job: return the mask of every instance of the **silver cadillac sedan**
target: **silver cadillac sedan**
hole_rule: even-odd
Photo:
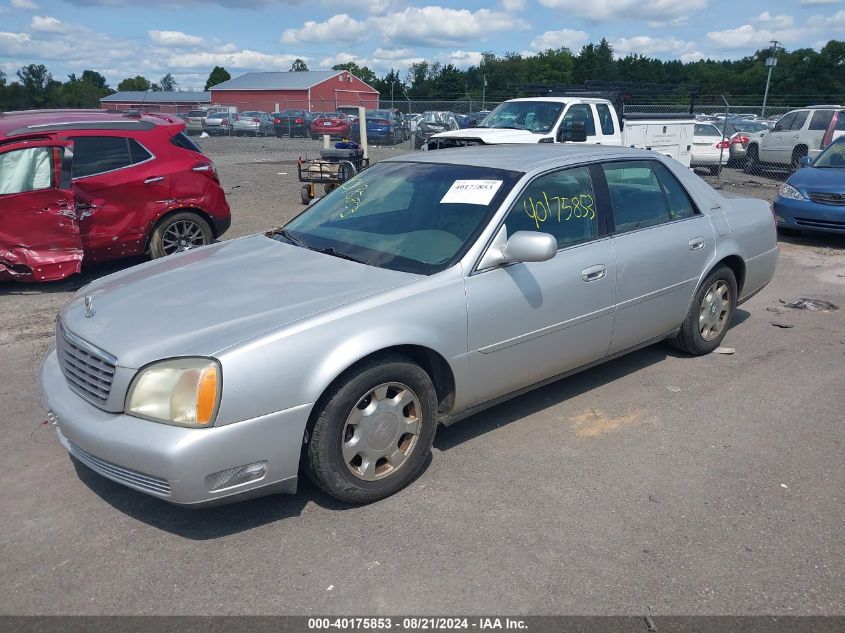
[[[349,503],[370,503],[398,491],[424,468],[438,424],[450,424],[497,402],[662,339],[695,356],[713,351],[725,336],[736,306],[762,289],[772,279],[778,255],[775,226],[767,201],[724,197],[679,163],[652,152],[615,147],[542,145],[462,148],[401,156],[369,167],[276,231],[233,240],[158,260],[101,278],[82,289],[58,314],[56,344],[40,370],[44,402],[61,442],[75,459],[111,480],[179,505],[200,506],[278,492],[294,492],[301,471],[332,496]]]

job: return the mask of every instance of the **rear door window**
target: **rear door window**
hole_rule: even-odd
[[[802,129],[804,124],[808,117],[809,112],[805,110],[796,112],[796,116],[791,123],[789,129],[792,130],[798,130]]]
[[[144,162],[153,158],[153,155],[139,143],[133,139],[127,139],[129,147],[131,163],[136,164]]]
[[[649,161],[626,161],[602,164],[611,197],[612,209],[616,233],[620,233],[656,225],[670,221],[669,209],[660,183]]]
[[[600,123],[601,130],[603,135],[610,135],[614,134],[614,130],[613,117],[607,104],[597,104],[596,106]]]
[[[127,167],[132,164],[129,147],[128,139],[124,137],[100,136],[70,137],[74,143],[73,160],[73,172],[74,178],[83,178],[93,175],[113,171]]]

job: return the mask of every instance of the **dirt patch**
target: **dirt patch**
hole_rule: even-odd
[[[594,438],[619,429],[637,424],[644,418],[646,412],[642,409],[636,409],[615,417],[599,409],[591,409],[569,419],[571,427],[578,437]]]

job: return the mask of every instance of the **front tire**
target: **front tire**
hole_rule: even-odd
[[[671,341],[674,346],[683,351],[693,355],[705,355],[718,348],[728,330],[737,303],[737,283],[734,273],[729,267],[722,265],[712,271],[698,289],[686,318],[677,337]]]
[[[424,467],[432,445],[436,428],[437,397],[433,384],[424,370],[403,356],[393,355],[366,362],[346,373],[322,402],[308,442],[307,455],[307,473],[318,487],[342,502],[359,504],[373,502],[391,495],[403,488],[416,478]]]
[[[758,149],[756,145],[751,145],[747,148],[746,155],[746,160],[744,168],[744,173],[760,175],[761,167],[759,160]]]
[[[156,226],[150,239],[150,255],[155,259],[210,244],[213,239],[213,232],[207,221],[194,212],[187,211],[176,213],[166,218]]]

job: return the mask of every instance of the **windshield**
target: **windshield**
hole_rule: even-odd
[[[838,140],[833,143],[821,154],[817,157],[813,163],[813,167],[828,168],[845,168],[845,140]]]
[[[439,272],[454,264],[467,250],[522,174],[510,171],[461,165],[403,162],[384,162],[375,165],[350,179],[290,222],[272,237],[318,251],[388,269],[427,275]]]
[[[490,113],[478,127],[485,128],[498,128],[527,130],[536,133],[548,133],[554,126],[566,104],[559,102],[529,101],[515,101],[502,103]]]

